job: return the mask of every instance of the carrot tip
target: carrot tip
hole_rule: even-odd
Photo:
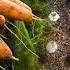
[[[17,61],[19,61],[19,59],[14,57],[13,55],[11,58],[11,59]]]

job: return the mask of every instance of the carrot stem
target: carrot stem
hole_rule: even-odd
[[[0,38],[1,37],[5,39],[7,39],[4,35],[0,34]]]
[[[6,70],[4,67],[0,66],[0,67],[2,70]]]
[[[34,55],[39,58],[39,56],[33,52],[28,48],[26,46],[23,42],[12,30],[8,28],[6,24],[4,24],[5,28],[10,32],[22,43],[26,49]]]
[[[7,22],[17,29],[25,39],[26,39],[26,38],[18,28],[13,24],[7,20],[6,22]]]

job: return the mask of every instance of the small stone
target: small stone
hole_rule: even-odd
[[[46,47],[46,48],[49,53],[53,53],[57,50],[57,46],[58,47],[56,42],[54,41],[49,41]]]
[[[55,12],[51,12],[48,17],[50,20],[51,21],[56,21],[60,18],[59,14],[56,13],[58,12],[53,11]]]

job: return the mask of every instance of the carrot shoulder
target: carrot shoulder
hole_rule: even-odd
[[[26,8],[16,4],[15,3],[8,0],[0,0],[0,14],[4,15],[6,17],[10,17],[14,19],[24,21],[28,21],[32,20],[33,16],[32,12],[27,9]]]

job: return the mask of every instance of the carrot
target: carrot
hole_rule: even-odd
[[[18,5],[15,3],[8,0],[0,0],[0,14],[4,15],[6,17],[12,18],[16,20],[27,21],[31,21],[33,19],[33,15],[32,12],[25,8],[25,7]]]
[[[27,5],[19,0],[9,0],[16,3],[17,4],[22,6],[26,8],[32,12],[32,9]]]
[[[5,17],[2,15],[0,15],[0,25],[4,25],[5,21]]]
[[[8,46],[3,40],[4,39],[0,38],[0,58],[9,60],[13,60],[16,61],[14,60],[18,61],[19,59],[14,57],[11,50]]]

